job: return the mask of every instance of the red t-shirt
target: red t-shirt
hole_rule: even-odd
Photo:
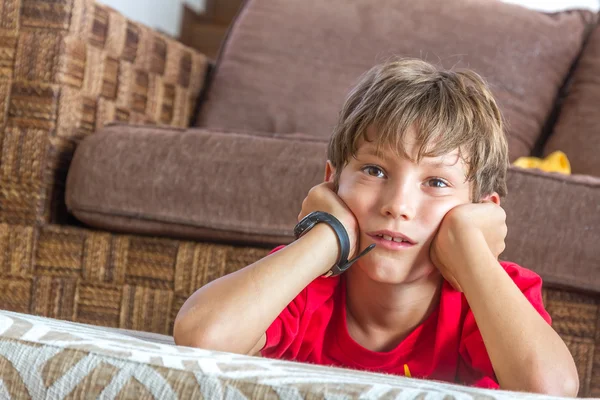
[[[394,349],[388,352],[375,352],[364,348],[353,340],[347,331],[346,316],[346,287],[344,275],[330,278],[317,278],[302,291],[281,313],[266,331],[266,343],[261,352],[264,357],[290,360],[362,370],[452,382],[487,388],[499,387],[481,335],[472,312],[464,295],[453,289],[451,285],[444,281],[438,306],[423,323],[412,332]],[[500,262],[502,266],[532,305],[549,324],[552,320],[543,307],[541,292],[541,278],[535,273],[510,262]]]

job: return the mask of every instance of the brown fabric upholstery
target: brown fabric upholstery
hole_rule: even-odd
[[[575,287],[600,293],[600,206],[600,178],[580,176],[567,176],[511,167],[508,176],[508,186],[509,192],[503,204],[507,214],[508,236],[506,242],[506,250],[500,257],[516,262],[541,274],[545,282],[560,286]]]
[[[600,114],[597,109],[600,102],[600,80],[598,76],[600,72],[600,27],[597,27],[592,33],[573,75],[573,81],[563,102],[558,120],[544,150],[545,156],[558,149],[566,153],[570,161],[573,174],[586,174],[600,177]]]
[[[114,125],[82,142],[75,154],[68,177],[66,200],[69,210],[78,218],[102,229],[209,240],[215,240],[275,245],[289,242],[293,239],[292,230],[308,189],[323,180],[326,152],[325,144],[320,142],[248,136],[244,134],[228,134],[197,129],[186,131],[138,126]]]
[[[249,136],[244,134],[221,133],[198,129],[185,131],[138,126],[114,125],[83,141],[75,155],[67,183],[67,206],[78,218],[94,227],[116,231],[270,246],[292,242],[292,232],[302,201],[311,187],[322,181],[326,157],[324,143],[297,139]],[[549,284],[600,292],[600,253],[596,245],[600,240],[600,203],[594,200],[600,196],[600,179],[580,177],[566,177],[511,167],[508,181],[509,195],[504,204],[508,217],[509,233],[506,252],[502,258],[517,262],[541,274]]]
[[[529,155],[551,110],[559,88],[580,49],[586,25],[584,19],[592,20],[590,13],[566,12],[550,15],[497,1],[431,0],[415,2],[407,0],[359,1],[330,0],[325,7],[321,0],[249,0],[232,29],[199,119],[199,126],[243,132],[307,133],[323,140],[328,138],[346,94],[360,75],[376,63],[393,56],[422,58],[445,67],[469,67],[483,75],[490,83],[507,120],[511,158]]]

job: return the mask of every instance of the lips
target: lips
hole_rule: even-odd
[[[380,230],[382,231],[371,232],[367,234],[373,238],[387,241],[397,243],[403,243],[413,245],[417,242],[402,233],[386,230]]]

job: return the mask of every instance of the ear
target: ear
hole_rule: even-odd
[[[492,202],[498,205],[500,205],[500,197],[498,193],[496,192],[494,192],[481,198],[480,202]]]
[[[330,160],[327,160],[326,165],[325,171],[324,182],[333,182],[336,170],[335,169],[332,164]]]

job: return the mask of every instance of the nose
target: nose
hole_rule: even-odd
[[[411,188],[409,182],[404,182],[393,185],[389,185],[384,192],[382,198],[381,211],[382,215],[396,219],[410,220],[415,218],[416,209],[415,205],[416,195]]]

